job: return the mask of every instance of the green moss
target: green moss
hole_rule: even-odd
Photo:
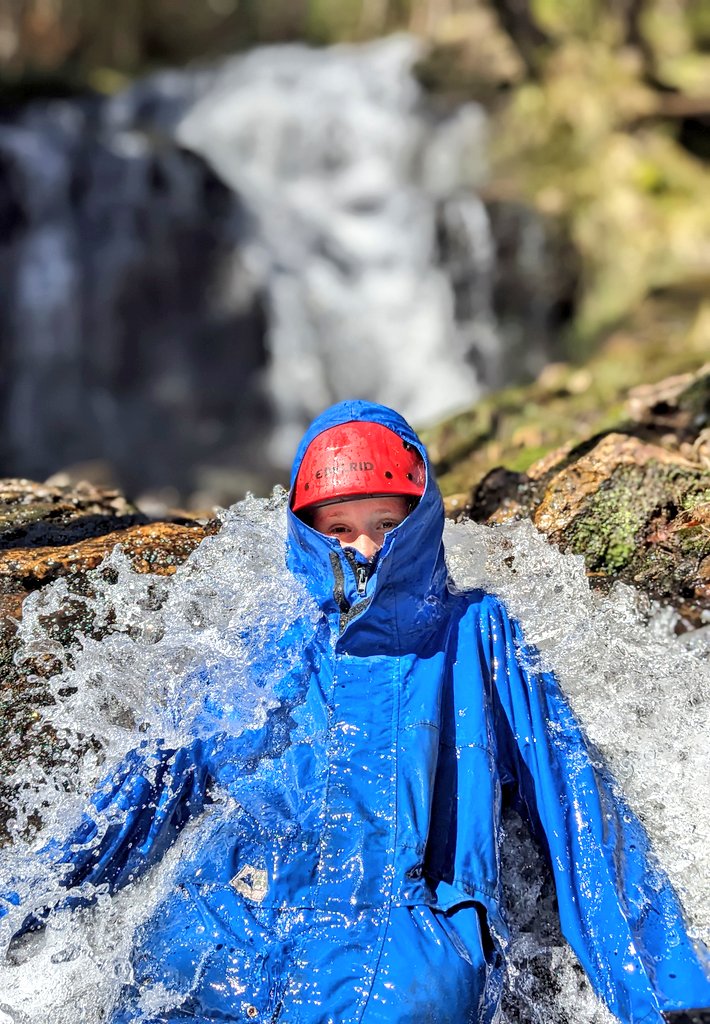
[[[657,299],[644,306],[627,333],[614,332],[585,367],[559,363],[548,367],[537,382],[491,394],[469,410],[420,432],[434,464],[443,495],[472,491],[481,479],[496,466],[526,473],[532,463],[564,445],[576,445],[591,437],[614,429],[636,434],[638,427],[629,421],[626,403],[629,389],[638,384],[648,384],[676,374],[697,370],[708,358],[706,318],[710,315],[700,302],[694,311],[679,307],[675,301]],[[678,403],[690,415],[695,426],[704,424],[710,409],[710,373],[692,384]]]
[[[604,487],[592,498],[583,516],[574,521],[567,535],[568,545],[573,552],[584,554],[587,567],[591,570],[602,570],[609,573],[618,572],[630,562],[635,550],[638,534],[645,521],[645,510],[637,498],[643,482],[641,471],[636,467],[627,467],[613,476],[613,486]]]
[[[710,552],[710,531],[706,525],[693,525],[686,528],[680,527],[678,530],[678,545],[681,552],[684,557],[695,557],[699,560]]]
[[[700,476],[699,472],[650,462],[647,466],[627,465],[619,467],[590,500],[582,515],[575,519],[565,534],[565,541],[573,552],[584,554],[588,569],[609,574],[617,574],[632,566],[644,544],[646,528],[654,517],[665,514],[667,519],[671,519],[689,492],[697,492]],[[692,554],[697,548],[697,540],[692,540],[687,546],[686,554]]]
[[[691,512],[699,506],[710,504],[710,487],[690,491],[681,499],[681,508],[686,511]]]
[[[506,468],[512,471],[522,473],[526,472],[532,464],[547,455],[551,451],[558,447],[557,445],[541,445],[528,447],[516,453],[512,453],[506,458],[505,463]]]

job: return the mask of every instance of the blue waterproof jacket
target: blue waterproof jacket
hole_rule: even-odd
[[[365,591],[338,539],[319,534],[288,512],[288,569],[303,583],[321,611],[320,622],[291,628],[303,632],[301,657],[278,680],[283,702],[261,730],[234,738],[226,731],[179,750],[138,750],[107,780],[94,799],[94,809],[68,847],[49,848],[44,855],[67,866],[67,884],[123,886],[160,858],[187,820],[201,815],[178,869],[174,888],[139,935],[134,955],[134,984],[126,990],[115,1021],[256,1021],[286,1024],[459,1024],[492,1020],[500,997],[506,938],[499,866],[501,802],[508,789],[515,795],[548,852],[557,888],[562,928],[601,999],[624,1022],[661,1022],[661,1010],[710,1004],[710,982],[687,935],[676,895],[650,855],[647,837],[588,748],[554,676],[534,670],[534,654],[498,599],[481,592],[453,592],[448,585],[442,542],[443,507],[431,474],[418,507],[387,536]],[[294,478],[307,445],[321,430],[353,419],[380,422],[426,453],[410,427],[390,409],[361,402],[337,404],[316,420],[304,438],[294,465]],[[167,994],[162,1009],[141,1017],[145,993],[158,987]],[[253,672],[267,680],[273,659],[267,649]]]

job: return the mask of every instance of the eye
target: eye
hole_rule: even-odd
[[[327,527],[327,533],[330,535],[337,535],[344,534],[350,532],[350,527],[343,524],[333,524]]]
[[[389,519],[382,521],[381,525],[381,529],[386,532],[388,532],[396,528],[400,524],[401,520]]]

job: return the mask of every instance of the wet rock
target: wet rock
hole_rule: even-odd
[[[455,519],[466,513],[477,521],[494,524],[527,516],[552,541],[566,551],[583,555],[592,584],[603,587],[619,579],[680,610],[680,628],[699,627],[710,618],[710,367],[706,366],[694,373],[678,374],[652,385],[637,386],[630,391],[617,429],[599,433],[575,444],[571,441],[539,458],[523,472],[500,466],[489,471],[471,489],[466,503],[458,493],[456,510],[447,505],[447,513]]]
[[[624,502],[623,517],[630,523],[644,519],[644,505],[651,510],[666,497],[666,481],[674,486],[672,497],[681,501],[683,492],[699,482],[700,472],[692,463],[659,447],[622,434],[610,433],[599,440],[590,451],[572,460],[563,468],[549,477],[542,499],[534,510],[533,521],[540,530],[556,540],[561,540],[571,528],[587,514],[592,501],[605,506],[611,511],[611,505],[621,506],[622,500],[618,495],[622,484],[628,492],[628,501]],[[606,502],[601,498],[602,494],[609,496]],[[596,530],[598,534],[603,524],[599,523]]]
[[[148,572],[164,575],[172,574],[202,540],[206,534],[206,528],[196,524],[189,526],[172,523],[152,523],[116,531],[73,544],[36,548],[15,548],[0,552],[0,588],[20,584],[27,590],[33,589],[61,576],[72,575],[96,568],[117,544],[121,545],[136,572]]]
[[[61,577],[81,581],[120,544],[136,572],[169,575],[188,557],[205,536],[219,531],[217,520],[194,520],[182,515],[177,521],[152,522],[117,490],[101,488],[85,482],[76,485],[40,483],[22,479],[2,479],[0,483],[0,664],[6,659],[8,645],[14,632],[13,621],[21,617],[23,601],[27,594]]]
[[[630,389],[626,407],[632,420],[651,432],[669,434],[672,440],[681,445],[694,442],[703,433],[710,417],[710,363],[696,373],[688,373],[675,375],[654,384],[644,384]]]
[[[75,486],[47,483],[43,484],[23,479],[0,479],[0,549],[36,547],[70,543],[104,534],[146,521],[146,517],[117,490],[98,488],[84,481]]]
[[[654,597],[677,604],[691,621],[710,608],[707,591],[699,575],[710,535],[702,510],[707,506],[710,482],[706,469],[680,456],[634,438],[610,433],[589,452],[551,477],[532,516],[536,526],[564,549],[584,555],[588,571],[599,581],[620,578],[644,589]]]
[[[469,508],[469,514],[475,521],[501,522],[523,515],[525,508],[521,501],[527,481],[526,475],[501,467],[496,467],[487,474],[475,490]]]

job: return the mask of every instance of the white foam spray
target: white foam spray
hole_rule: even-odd
[[[36,685],[48,687],[54,701],[46,710],[46,722],[72,751],[49,774],[38,755],[23,761],[14,843],[0,854],[2,878],[22,877],[26,900],[42,905],[59,892],[58,880],[32,876],[32,853],[50,836],[68,834],[98,779],[142,738],[165,737],[175,745],[210,725],[203,715],[196,670],[206,664],[228,667],[213,676],[233,710],[233,729],[256,728],[279,699],[275,689],[250,685],[248,667],[266,645],[278,650],[284,672],[298,655],[286,639],[289,624],[303,617],[315,624],[318,612],[284,567],[285,506],[283,492],[269,501],[249,499],[225,513],[222,532],[206,540],[171,578],[135,574],[119,550],[90,576],[91,593],[60,580],[28,599],[21,627],[22,657],[54,673]],[[630,589],[618,588],[607,598],[591,594],[580,558],[562,555],[525,523],[496,528],[446,524],[449,566],[458,587],[484,587],[501,595],[539,649],[544,665],[554,668],[590,739],[599,747],[653,839],[660,861],[681,894],[694,935],[707,940],[710,905],[709,812],[704,796],[708,774],[709,648],[701,633],[690,643],[673,636],[673,615],[650,610]],[[171,886],[173,866],[200,833],[198,818],[156,869],[114,898],[102,893],[93,909],[55,913],[44,930],[7,946],[18,915],[0,921],[0,1024],[97,1024],[108,1019],[122,986],[129,980],[133,935]],[[508,815],[503,855],[513,934],[502,1024],[607,1024],[612,1018],[596,999],[556,926],[553,895],[539,854],[518,818]],[[56,617],[80,609],[81,629],[61,646],[56,639]],[[38,834],[26,827],[37,808],[44,824]],[[154,1006],[169,1006],[168,993],[150,993]],[[253,646],[245,641],[244,622],[252,624]]]
[[[710,806],[706,798],[710,769],[710,645],[704,629],[685,638],[674,635],[675,612],[655,606],[633,589],[618,583],[607,598],[591,592],[581,556],[564,555],[527,522],[492,528],[470,523],[447,525],[445,536],[449,568],[459,588],[480,587],[499,595],[523,626],[528,641],[540,651],[542,668],[554,670],[589,739],[601,751],[634,812],[640,817],[652,840],[654,851],[682,899],[691,936],[707,944],[710,937]],[[507,839],[503,852],[513,936],[504,1022],[536,1024],[601,1024],[614,1019],[596,998],[557,926],[554,899],[540,856],[518,818],[512,814],[506,821]]]

